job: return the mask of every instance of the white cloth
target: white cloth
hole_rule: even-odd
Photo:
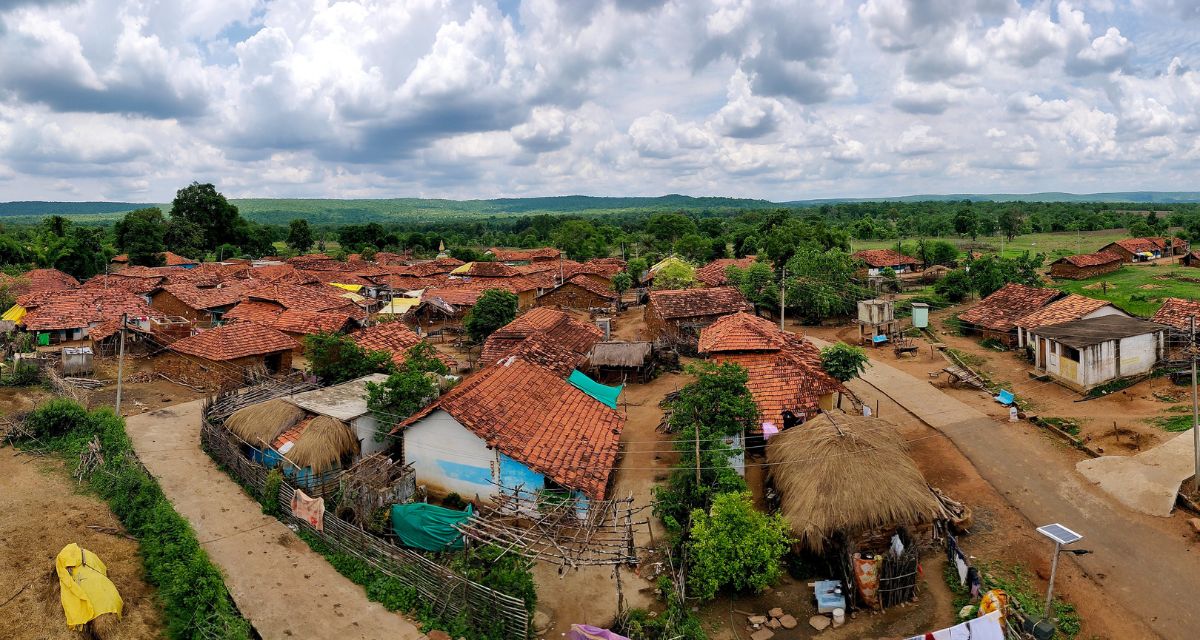
[[[960,586],[966,586],[968,572],[969,568],[963,559],[960,556],[955,558],[956,566],[960,580]]]
[[[983,616],[971,620],[966,623],[969,627],[971,640],[1005,640],[1005,636],[1004,631],[1000,623],[1001,611],[994,611]]]
[[[863,406],[863,416],[866,417],[871,417],[872,415],[872,411],[870,407],[865,404]]]
[[[894,534],[891,539],[891,551],[895,556],[899,556],[903,554],[905,547],[898,534]]]

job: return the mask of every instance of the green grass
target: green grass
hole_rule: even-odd
[[[1053,417],[1042,418],[1043,422],[1054,426],[1060,430],[1073,436],[1078,436],[1080,432],[1080,425],[1077,419]]]
[[[1116,272],[1084,280],[1058,280],[1055,286],[1062,290],[1108,301],[1133,314],[1145,317],[1151,316],[1161,305],[1166,297],[1200,298],[1200,269],[1178,265],[1126,265]],[[1194,279],[1199,282],[1190,282],[1186,279]],[[1100,284],[1107,283],[1107,290]]]
[[[1150,419],[1146,422],[1167,432],[1181,432],[1186,431],[1192,427],[1192,415],[1188,414],[1184,414],[1167,416],[1159,416]]]
[[[1110,229],[1100,231],[1039,233],[1029,234],[1016,237],[1010,242],[998,236],[981,236],[976,239],[950,237],[936,239],[950,242],[964,251],[969,249],[981,251],[985,253],[1001,253],[1005,256],[1016,257],[1027,251],[1031,254],[1042,253],[1046,254],[1049,261],[1068,255],[1093,252],[1112,242],[1130,237],[1125,229]],[[854,240],[853,250],[879,248],[895,248],[896,240]],[[902,244],[914,244],[917,238],[907,238],[902,240]]]

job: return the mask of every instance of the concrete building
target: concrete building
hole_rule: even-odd
[[[1146,373],[1152,370],[1162,357],[1164,346],[1164,334],[1168,327],[1154,322],[1117,315],[1109,315],[1036,328],[1031,333],[1036,368],[1064,386],[1082,392],[1116,379]]]
[[[365,456],[387,449],[390,443],[386,440],[380,441],[375,437],[379,430],[379,422],[367,406],[367,383],[379,384],[387,380],[388,376],[384,374],[373,374],[343,383],[297,394],[282,399],[313,414],[327,416],[343,422],[351,427],[359,441],[360,455]]]
[[[1018,346],[1024,348],[1031,343],[1031,332],[1040,327],[1055,325],[1078,320],[1111,315],[1129,316],[1129,314],[1112,303],[1076,294],[1068,294],[1067,296],[1020,318],[1015,322],[1018,333]]]

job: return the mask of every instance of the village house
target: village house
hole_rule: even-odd
[[[399,322],[386,322],[358,329],[349,334],[351,339],[361,348],[368,351],[382,351],[390,354],[392,362],[401,366],[407,358],[408,350],[422,341],[419,336],[403,324]]]
[[[1109,244],[1101,248],[1099,252],[1107,252],[1116,254],[1126,263],[1140,262],[1175,255],[1182,255],[1187,253],[1189,249],[1186,241],[1178,238],[1168,237],[1141,237],[1121,240]]]
[[[384,374],[372,374],[343,383],[287,396],[283,400],[312,414],[329,417],[346,424],[353,431],[358,442],[359,455],[365,456],[388,449],[390,445],[386,432],[380,433],[379,422],[367,405],[367,383],[382,384],[389,377]]]
[[[425,289],[420,296],[420,302],[407,313],[407,320],[421,336],[441,336],[447,331],[457,333],[462,331],[463,321],[466,315],[474,305],[485,289],[474,283],[459,284]]]
[[[0,288],[6,289],[9,294],[16,297],[31,293],[39,293],[47,291],[62,291],[76,288],[81,285],[74,277],[59,270],[50,268],[29,270],[16,277],[0,273]]]
[[[647,383],[653,376],[654,371],[653,344],[646,341],[609,341],[596,343],[588,354],[586,360],[586,370],[590,377],[602,383],[618,382],[624,384],[629,381],[637,383]]]
[[[626,418],[616,410],[615,399],[606,399],[611,388],[599,385],[576,371],[568,380],[554,371],[516,356],[496,366],[487,367],[462,382],[416,414],[400,423],[392,433],[399,441],[394,447],[415,471],[416,482],[437,498],[454,492],[468,500],[490,502],[491,496],[520,488],[528,492],[546,489],[569,493],[583,513],[588,501],[606,498],[609,479],[619,451],[619,440]]]
[[[159,255],[162,257],[164,267],[170,267],[190,269],[201,263],[169,251],[165,251]],[[129,267],[129,261],[128,254],[120,254],[113,257],[110,261],[110,273],[120,272]]]
[[[1164,359],[1173,362],[1181,361],[1190,359],[1190,355],[1187,351],[1187,346],[1193,341],[1192,318],[1196,319],[1197,333],[1200,333],[1200,300],[1195,300],[1171,297],[1164,300],[1162,305],[1151,318],[1151,321],[1167,326],[1168,329]]]
[[[1050,274],[1053,278],[1078,280],[1089,278],[1113,272],[1119,270],[1124,262],[1121,256],[1115,253],[1107,251],[1102,251],[1094,253],[1073,255],[1061,258],[1050,263]]]
[[[1181,258],[1180,262],[1183,266],[1190,267],[1200,267],[1200,250],[1199,250],[1189,252]]]
[[[319,333],[343,333],[358,325],[355,318],[348,314],[335,311],[329,312],[309,311],[301,309],[287,309],[278,314],[269,326],[292,337],[297,342],[296,353],[302,353],[303,337]]]
[[[1017,344],[1017,333],[1016,321],[1064,296],[1063,292],[1053,289],[1033,287],[1010,282],[958,316],[964,330],[979,333],[983,339],[996,339],[1010,346]]]
[[[27,294],[18,298],[17,307],[13,314],[15,325],[38,335],[37,342],[42,345],[91,339],[91,330],[105,322],[120,322],[123,317],[129,317],[142,329],[150,331],[150,318],[161,318],[164,314],[152,308],[139,296],[120,289],[80,289],[52,290]]]
[[[897,274],[919,271],[922,265],[922,261],[891,249],[870,249],[854,252],[851,257],[864,265],[865,276],[878,276],[883,269],[890,268]]]
[[[213,287],[201,287],[186,283],[165,285],[150,293],[150,305],[167,315],[182,317],[194,323],[197,327],[206,328],[220,324],[225,313],[241,302],[250,287],[246,282],[237,280]]]
[[[742,311],[752,310],[752,306],[744,298],[737,289],[730,287],[716,287],[701,289],[651,291],[644,312],[644,319],[651,340],[664,342],[690,350],[695,349],[701,330],[723,316]]]
[[[701,331],[698,347],[699,352],[713,362],[737,364],[746,370],[749,377],[747,385],[759,410],[759,422],[748,430],[748,447],[761,447],[764,435],[771,435],[803,423],[821,412],[834,409],[838,402],[837,395],[846,390],[841,383],[823,370],[818,349],[804,338],[781,330],[773,322],[749,313],[740,312],[720,318]]]
[[[1164,355],[1164,335],[1168,327],[1151,321],[1119,315],[1107,315],[1037,328],[1030,332],[1035,360],[1035,367],[1066,387],[1082,392],[1116,379],[1150,372]]]
[[[728,284],[727,271],[730,266],[735,266],[741,269],[747,269],[757,261],[756,256],[747,256],[742,258],[722,258],[716,259],[697,269],[695,273],[695,279],[706,286],[711,287],[724,286]]]
[[[200,332],[193,336],[176,341],[169,346],[169,350],[155,361],[155,368],[172,378],[196,386],[212,389],[233,389],[259,378],[291,370],[293,352],[297,346],[296,340],[273,328],[250,322],[236,322]]]
[[[560,258],[561,252],[557,249],[547,247],[532,249],[511,249],[492,247],[485,251],[484,255],[490,256],[497,262],[512,264],[554,261]]]
[[[1017,346],[1024,348],[1031,345],[1030,332],[1044,326],[1059,324],[1082,319],[1111,315],[1131,316],[1129,314],[1112,303],[1076,294],[1068,294],[1066,297],[1059,299],[1040,309],[1018,319],[1015,323],[1018,333]]]
[[[554,345],[575,354],[578,358],[569,368],[574,368],[603,336],[601,330],[594,325],[576,320],[566,313],[545,307],[539,307],[520,315],[513,321],[491,334],[484,343],[480,358],[482,366],[490,366],[507,357],[523,343],[533,340]]]
[[[573,276],[563,283],[543,293],[537,297],[536,304],[540,307],[554,307],[566,309],[574,309],[586,311],[594,309],[611,310],[615,307],[618,300],[616,292],[609,287],[602,284],[589,274],[580,273]]]

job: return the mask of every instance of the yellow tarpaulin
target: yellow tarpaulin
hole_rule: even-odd
[[[340,297],[346,298],[355,302],[360,303],[365,302],[366,298],[356,293],[348,292],[340,295]]]
[[[393,298],[391,302],[380,309],[379,314],[401,315],[404,314],[413,307],[419,304],[420,298],[413,298],[400,297]]]
[[[468,262],[458,267],[457,267],[451,271],[451,275],[460,275],[469,272],[474,262]]]
[[[120,617],[123,607],[123,602],[116,588],[108,578],[106,566],[95,554],[80,547],[74,542],[61,549],[56,559],[56,569],[61,589],[61,600],[68,627],[76,630],[102,614],[113,613]]]
[[[0,320],[7,321],[11,321],[18,323],[23,319],[27,312],[26,308],[15,304],[5,312],[0,318]]]
[[[356,293],[362,289],[364,285],[352,284],[348,284],[331,282],[330,285],[352,292]]]

